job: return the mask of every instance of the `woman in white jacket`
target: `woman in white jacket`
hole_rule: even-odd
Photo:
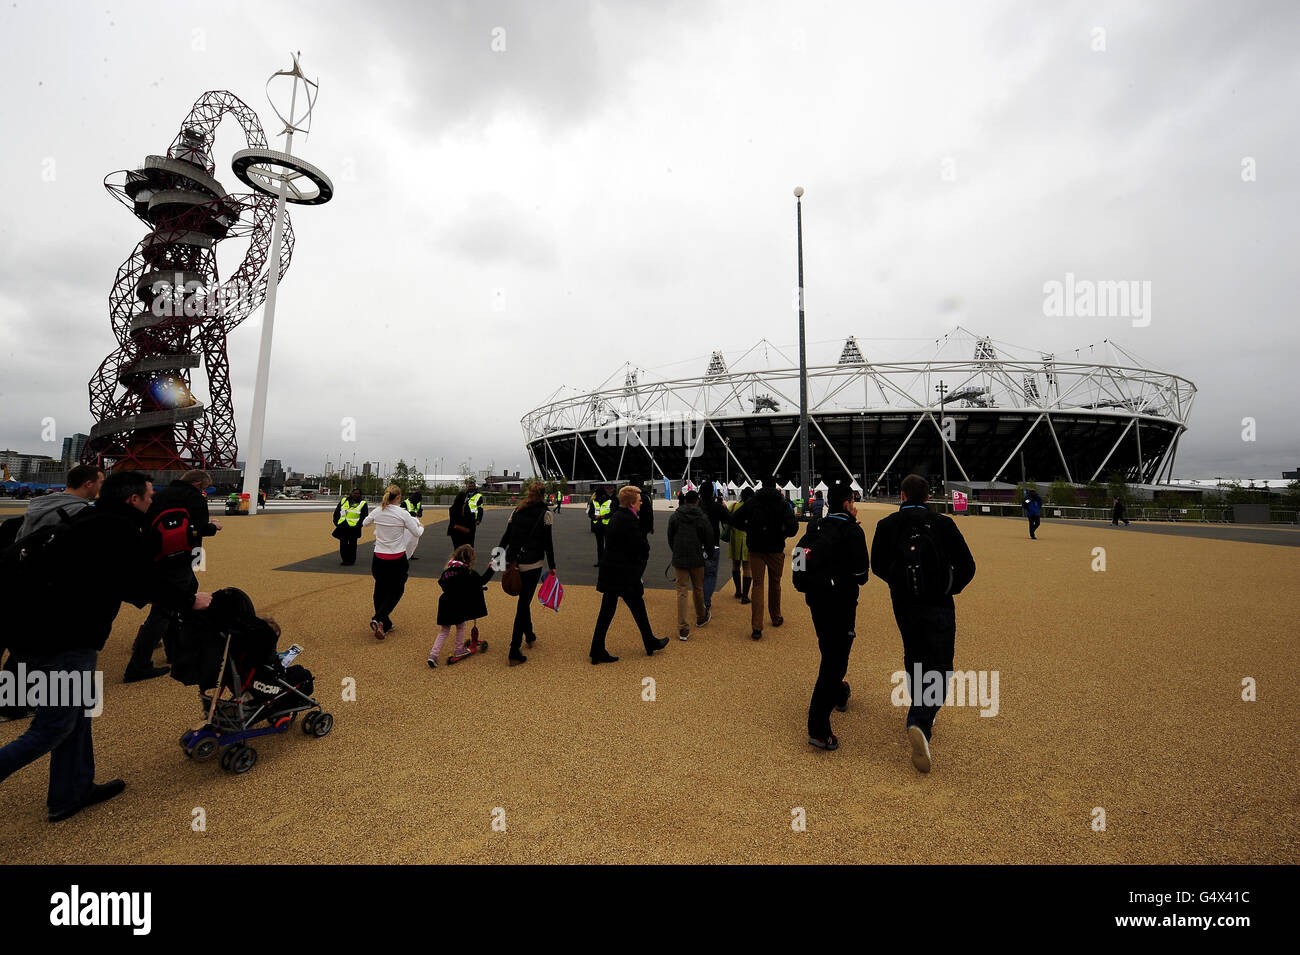
[[[370,512],[363,521],[363,526],[374,525],[375,547],[371,569],[375,583],[373,598],[374,614],[370,622],[370,628],[377,639],[382,639],[395,628],[389,616],[403,595],[409,569],[409,560],[424,529],[423,525],[401,505],[402,491],[397,485],[388,485],[379,510]]]

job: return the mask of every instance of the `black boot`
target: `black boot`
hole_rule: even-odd
[[[738,567],[733,569],[732,576],[734,591],[734,595],[737,599],[741,599],[742,595],[741,591],[742,585],[742,580],[740,568]]]
[[[741,600],[742,605],[751,603],[749,595],[752,582],[752,577],[745,577],[743,581],[743,586]]]

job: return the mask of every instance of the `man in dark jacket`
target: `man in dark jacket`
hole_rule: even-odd
[[[28,675],[41,671],[48,687],[92,684],[99,651],[104,647],[123,599],[140,607],[153,598],[180,600],[179,593],[166,593],[152,572],[142,537],[152,497],[152,485],[143,473],[124,471],[111,474],[103,484],[97,506],[78,516],[55,545],[61,573],[39,612],[40,628],[24,628],[18,653]],[[87,701],[59,698],[39,706],[28,731],[0,749],[0,781],[46,753],[51,753],[48,799],[49,821],[61,821],[89,806],[118,795],[126,786],[120,778],[105,784],[95,784],[91,720],[86,711]],[[192,608],[204,610],[210,601],[209,593],[189,594]]]
[[[731,516],[733,525],[746,532],[752,581],[751,638],[758,641],[762,637],[765,576],[769,577],[767,599],[768,609],[773,626],[780,627],[783,623],[781,612],[781,577],[784,569],[786,540],[798,533],[798,522],[787,499],[777,488],[777,481],[772,479],[747,502],[741,505]]]
[[[1112,514],[1112,524],[1117,527],[1121,521],[1127,526],[1130,522],[1125,515],[1125,506],[1120,497],[1116,496],[1114,499]]]
[[[849,684],[844,680],[856,631],[856,618],[859,590],[869,577],[869,557],[864,532],[859,524],[850,486],[838,483],[830,488],[826,502],[830,512],[817,526],[818,548],[827,547],[826,580],[805,592],[805,600],[810,609],[821,655],[821,662],[808,713],[808,731],[810,744],[826,750],[836,750],[839,741],[831,731],[830,714],[833,708],[846,709],[850,691]],[[796,550],[796,559],[807,560],[807,555]]]
[[[912,763],[921,773],[931,770],[930,742],[933,722],[946,697],[953,670],[955,647],[955,607],[953,599],[973,579],[976,564],[955,522],[946,515],[933,513],[925,506],[930,490],[925,478],[911,474],[902,481],[900,510],[878,522],[869,555],[878,576],[889,583],[894,614],[902,637],[906,677],[912,702],[907,717],[907,732],[912,746]]]
[[[638,627],[648,656],[668,645],[668,638],[654,638],[645,607],[641,575],[649,555],[649,545],[640,529],[638,511],[641,505],[639,489],[629,485],[620,489],[618,497],[619,506],[611,516],[605,542],[605,548],[598,574],[597,591],[603,595],[589,652],[593,664],[616,662],[618,658],[608,653],[605,646],[605,639],[620,596],[627,605]]]
[[[654,511],[652,505],[652,482],[641,479],[632,479],[629,483],[640,491],[640,503],[638,511],[638,519],[642,532],[647,538],[654,533]]]
[[[1042,501],[1037,491],[1028,490],[1021,504],[1028,521],[1030,539],[1036,539],[1036,531],[1040,524],[1040,519],[1042,508]]]
[[[154,495],[147,517],[147,528],[144,539],[151,558],[151,572],[158,578],[157,585],[161,592],[177,595],[177,601],[154,600],[149,615],[138,631],[123,679],[127,683],[154,678],[169,673],[169,666],[153,666],[152,652],[161,642],[170,660],[172,644],[181,623],[181,613],[189,608],[193,596],[199,589],[194,570],[196,563],[202,564],[202,540],[220,531],[222,525],[210,518],[205,490],[211,483],[209,475],[200,469],[187,472]],[[169,540],[157,527],[172,522],[168,511],[188,524],[184,539]]]
[[[690,629],[687,613],[688,593],[694,595],[696,626],[704,626],[708,620],[704,596],[704,580],[707,557],[714,552],[713,537],[709,521],[700,507],[700,495],[693,490],[684,495],[682,504],[669,518],[667,533],[676,580],[679,639],[688,640]]]

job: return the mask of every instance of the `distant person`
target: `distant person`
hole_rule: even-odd
[[[679,639],[685,641],[689,638],[690,624],[687,614],[688,596],[693,596],[696,626],[702,627],[709,621],[704,599],[704,577],[707,557],[714,552],[713,538],[709,520],[700,507],[700,495],[693,490],[684,495],[682,505],[673,512],[668,521],[667,536],[672,556],[671,562],[675,572]]]
[[[810,505],[811,516],[813,520],[820,520],[823,516],[825,512],[826,503],[823,497],[823,491],[816,491]]]
[[[357,544],[360,538],[362,523],[369,514],[368,504],[364,499],[360,489],[354,487],[341,499],[333,511],[332,520],[334,527],[332,535],[339,540],[340,565],[351,566],[355,564],[357,553]]]
[[[403,505],[411,516],[418,520],[423,517],[422,494],[418,491],[410,493],[403,501]],[[413,552],[408,556],[411,561],[418,560],[419,556]]]
[[[542,573],[543,561],[553,574],[556,565],[553,542],[554,517],[542,499],[544,485],[539,481],[533,481],[527,486],[523,497],[516,506],[509,519],[498,546],[504,549],[506,562],[517,562],[521,580],[521,587],[517,600],[508,661],[510,666],[526,663],[527,658],[522,652],[521,643],[526,639],[529,648],[533,647],[537,637],[534,631],[531,614],[531,604]]]
[[[91,686],[98,660],[123,600],[141,607],[154,598],[174,602],[187,597],[192,610],[206,609],[212,597],[206,593],[181,594],[159,591],[143,535],[154,491],[148,477],[135,471],[116,471],[103,482],[97,505],[78,514],[47,556],[59,569],[52,593],[28,599],[39,599],[39,627],[21,627],[19,655],[30,677],[39,672],[48,686],[68,687],[70,676],[81,686]],[[80,705],[40,705],[27,731],[0,749],[0,781],[47,753],[51,754],[47,803],[49,821],[59,822],[123,792],[127,784],[122,779],[96,784],[91,719],[86,713],[90,700],[69,701]]]
[[[825,750],[837,749],[838,741],[830,726],[831,709],[845,710],[851,688],[845,678],[855,634],[859,590],[869,577],[869,555],[864,533],[858,521],[850,487],[839,482],[829,489],[829,514],[810,528],[803,542],[801,581],[806,603],[810,609],[821,657],[819,671],[810,702],[807,720],[809,744]]]
[[[735,526],[746,532],[752,584],[751,639],[762,639],[765,583],[767,588],[767,606],[773,627],[780,627],[784,622],[781,613],[781,581],[785,560],[786,540],[798,533],[798,523],[788,500],[772,481],[759,490],[732,515]]]
[[[1029,523],[1029,535],[1031,539],[1036,539],[1036,531],[1040,524],[1040,517],[1042,509],[1042,502],[1041,498],[1036,490],[1027,490],[1021,505]]]
[[[490,564],[484,574],[473,570],[476,557],[473,547],[465,545],[455,551],[438,580],[442,593],[439,598],[436,622],[439,629],[427,661],[429,667],[436,669],[443,646],[453,626],[456,632],[455,644],[447,665],[460,662],[475,652],[477,643],[472,647],[465,645],[466,623],[488,616],[483,594],[494,573]]]
[[[634,478],[628,483],[632,486],[637,487],[641,495],[638,516],[640,526],[643,533],[647,538],[654,533],[654,511],[652,505],[653,490],[651,482]]]
[[[668,638],[655,638],[648,617],[644,600],[644,587],[641,576],[649,554],[649,545],[640,529],[638,511],[641,505],[639,488],[628,485],[620,489],[618,496],[619,507],[613,512],[596,588],[602,597],[589,654],[593,664],[616,662],[618,658],[607,652],[605,640],[620,598],[626,603],[638,627],[648,657],[668,645]]]
[[[955,647],[955,607],[953,596],[960,593],[975,575],[975,562],[955,522],[949,516],[933,512],[925,506],[931,488],[920,475],[909,475],[902,481],[899,511],[878,522],[869,554],[877,575],[889,584],[893,610],[903,643],[905,672],[911,701],[906,723],[913,766],[923,774],[931,769],[930,743],[933,724],[946,695],[953,671]]]
[[[409,573],[409,559],[424,529],[422,524],[408,513],[400,504],[402,493],[398,485],[388,485],[379,510],[368,514],[363,521],[363,526],[374,525],[375,545],[371,568],[374,581],[373,602],[374,613],[370,621],[370,628],[376,639],[382,640],[395,629],[390,615],[402,598]]]
[[[749,567],[746,531],[735,525],[735,513],[737,509],[752,498],[754,492],[752,488],[746,487],[741,492],[739,500],[732,501],[727,507],[732,516],[729,522],[731,526],[728,544],[731,561],[731,571],[734,588],[734,596],[743,604],[750,604],[749,594],[752,581]]]
[[[720,548],[722,541],[722,526],[730,524],[732,514],[720,500],[714,484],[710,481],[704,481],[699,491],[700,507],[710,524],[712,546],[707,555],[704,574],[703,588],[705,612],[704,619],[706,624],[711,616],[711,607],[713,594],[716,588],[721,552]]]
[[[267,497],[265,491],[259,489],[257,496],[258,510],[265,509]]]
[[[466,488],[467,492],[466,503],[468,508],[474,515],[475,526],[481,525],[484,517],[484,495],[477,487],[475,479],[471,477],[466,479]]]
[[[151,605],[149,614],[137,633],[123,677],[124,684],[164,676],[171,668],[153,665],[153,652],[161,644],[170,661],[172,648],[181,626],[183,612],[189,609],[191,596],[200,590],[194,568],[196,559],[202,556],[203,540],[218,533],[222,525],[210,517],[205,489],[211,485],[210,475],[201,469],[186,472],[163,489],[154,493],[148,514],[144,540],[151,558],[151,573],[159,579],[155,585],[160,591],[184,595],[179,601],[156,600]]]
[[[1119,496],[1114,497],[1111,524],[1117,527],[1121,521],[1126,527],[1130,522],[1125,515],[1125,505]]]
[[[588,518],[590,522],[591,530],[596,540],[597,560],[593,566],[600,567],[603,560],[606,536],[615,506],[609,493],[603,485],[593,491],[588,503]]]
[[[478,521],[477,513],[468,502],[471,496],[471,487],[467,486],[457,494],[448,510],[448,522],[447,533],[451,540],[453,551],[462,546],[474,546]]]
[[[404,505],[409,514],[417,519],[423,517],[422,493],[418,491],[413,491],[404,500]]]

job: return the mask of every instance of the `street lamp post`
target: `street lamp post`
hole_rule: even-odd
[[[942,381],[934,387],[940,398],[940,408],[941,412],[940,423],[941,445],[944,503],[945,513],[948,509],[947,501],[948,497],[947,478],[947,437],[945,427],[944,405],[947,388],[946,384]]]
[[[802,214],[801,199],[804,192],[803,186],[794,188],[797,210],[798,297],[799,319],[800,406],[800,459],[801,509],[806,508],[809,491],[809,445],[807,383],[803,260],[802,245]]]
[[[293,69],[274,73],[267,85],[278,76],[288,76],[293,80],[288,117],[280,114],[273,101],[272,108],[284,123],[285,149],[283,153],[262,148],[250,148],[237,152],[231,161],[237,176],[257,191],[276,199],[263,317],[242,493],[250,499],[249,516],[256,515],[261,473],[270,359],[281,262],[281,251],[287,202],[304,205],[318,205],[329,201],[333,193],[332,183],[319,169],[292,155],[294,133],[309,131],[311,111],[314,107],[317,84],[306,79],[301,71],[298,54],[293,54]],[[298,114],[298,95],[301,82],[307,106]]]

